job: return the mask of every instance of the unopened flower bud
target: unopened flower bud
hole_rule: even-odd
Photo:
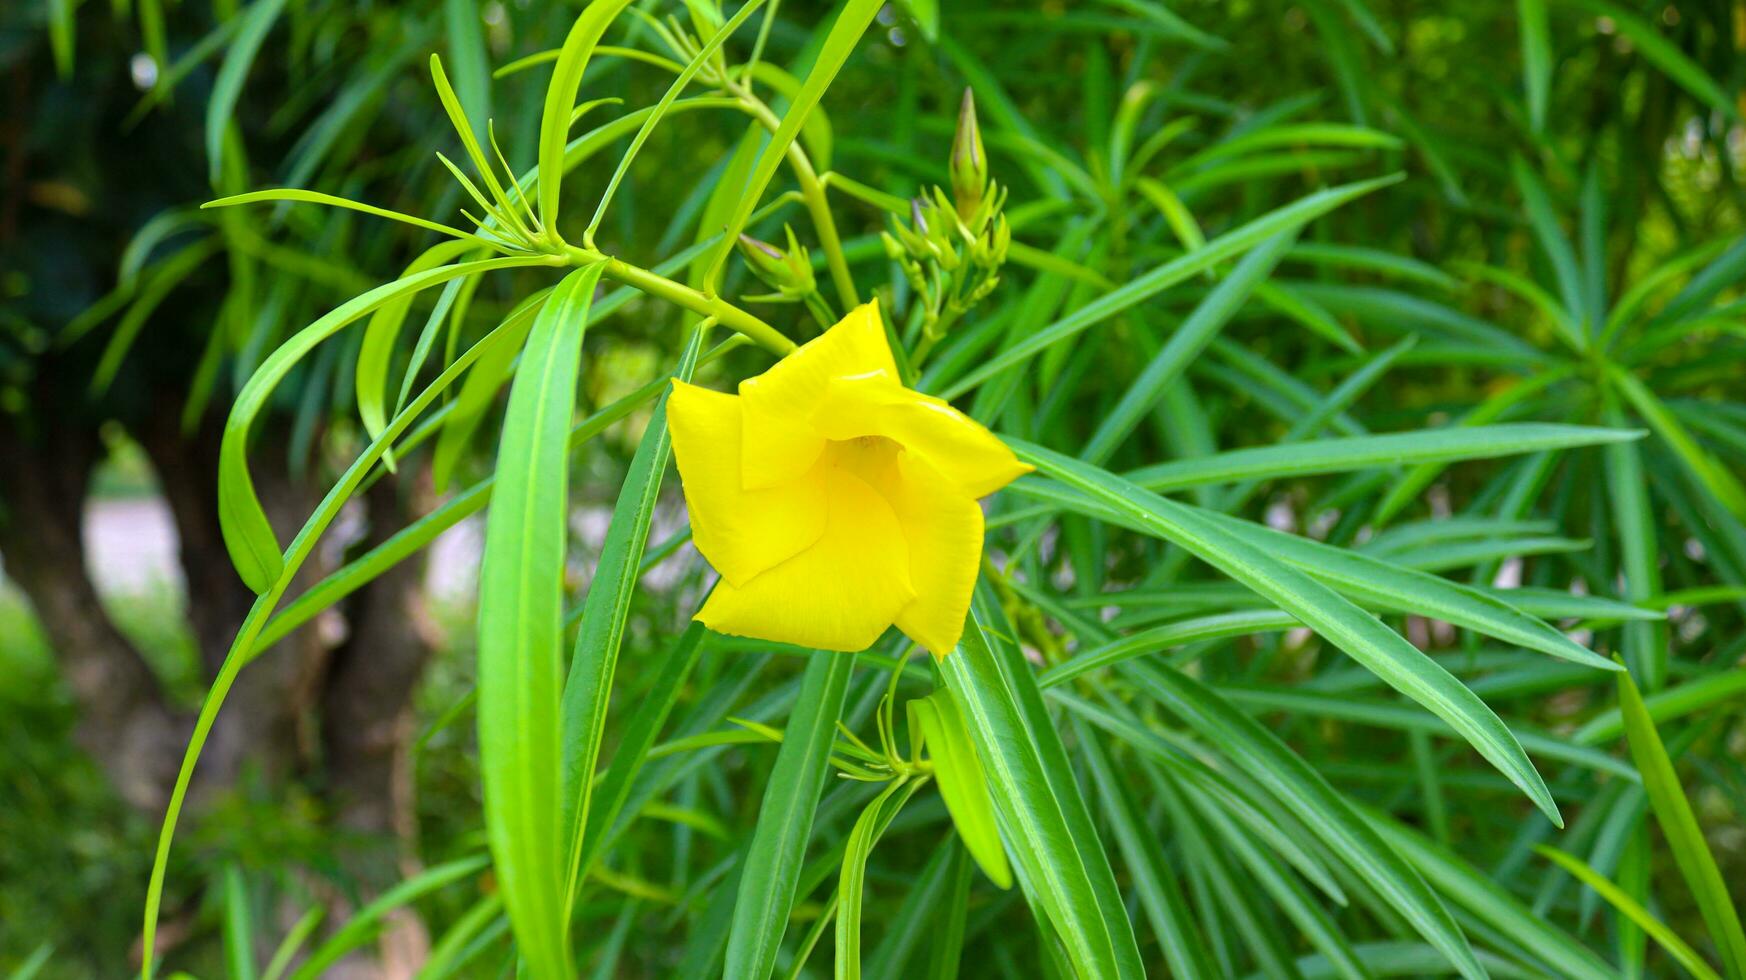
[[[757,278],[786,296],[798,297],[814,291],[815,285],[810,260],[805,249],[800,247],[790,227],[787,231],[789,248],[786,252],[769,243],[761,241],[743,233],[738,236],[738,249]]]
[[[963,94],[950,162],[950,173],[957,213],[961,220],[968,222],[981,203],[988,176],[987,162],[976,114],[972,91],[967,87]]]

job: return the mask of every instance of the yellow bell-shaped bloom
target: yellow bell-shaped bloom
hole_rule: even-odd
[[[892,624],[939,657],[951,652],[960,638],[980,561],[984,529],[979,499],[1031,469],[987,430],[943,401],[908,389],[900,381],[876,304],[866,304],[759,376],[741,382],[737,397],[676,381],[666,412],[696,545],[722,578],[696,618],[719,632],[837,651],[865,650]]]

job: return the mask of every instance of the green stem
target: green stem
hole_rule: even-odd
[[[604,260],[607,264],[604,274],[612,279],[705,316],[714,316],[722,324],[740,333],[778,356],[784,356],[796,349],[795,343],[763,320],[718,297],[712,297],[653,272],[593,250],[577,246],[566,246],[566,253],[577,265]]]
[[[824,184],[814,169],[798,139],[788,147],[787,155],[804,203],[813,221],[834,285],[846,310],[861,305],[830,209]],[[730,81],[723,87],[741,102],[747,112],[774,134],[782,122],[767,105],[749,90]]]

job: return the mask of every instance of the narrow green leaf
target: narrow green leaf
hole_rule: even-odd
[[[940,661],[941,673],[965,717],[987,774],[1005,839],[1018,866],[1019,879],[1063,943],[1067,956],[1082,976],[1135,977],[1143,974],[1137,946],[1109,865],[1033,676],[1017,649],[988,635],[988,597],[979,594],[959,648]]]
[[[1545,126],[1551,79],[1552,56],[1546,0],[1517,0],[1517,11],[1523,69],[1523,82],[1530,123],[1534,133],[1543,133]]]
[[[765,980],[775,967],[781,940],[788,924],[820,794],[829,768],[829,758],[855,659],[853,655],[821,652],[810,654],[802,686],[768,782],[738,886],[726,956],[725,976],[750,980]]]
[[[1150,490],[1165,492],[1202,484],[1349,472],[1370,468],[1495,458],[1550,450],[1637,440],[1645,434],[1640,430],[1544,423],[1511,423],[1505,424],[1420,430],[1261,446],[1225,451],[1213,456],[1169,461],[1129,472],[1126,478]]]
[[[369,437],[373,439],[385,429],[387,416],[386,391],[391,359],[402,327],[414,301],[414,294],[406,294],[377,308],[366,325],[357,356],[354,386],[359,415]],[[449,263],[474,248],[469,242],[459,240],[443,242],[424,251],[402,271],[401,278]],[[393,466],[391,454],[384,459],[392,470]],[[451,280],[450,287],[464,280]]]
[[[1442,896],[1475,916],[1478,920],[1519,945],[1548,966],[1552,975],[1577,980],[1602,980],[1618,976],[1616,971],[1579,941],[1530,909],[1493,880],[1492,876],[1473,867],[1457,855],[1393,819],[1367,809],[1361,814],[1394,851],[1410,863]]]
[[[625,626],[638,581],[652,518],[671,450],[663,397],[656,407],[625,476],[583,609],[578,636],[563,690],[562,707],[563,781],[561,801],[566,852],[565,909],[573,909],[581,882],[585,831],[588,825],[591,795]],[[698,359],[706,330],[696,328],[674,374],[680,381],[689,381]]]
[[[313,951],[291,976],[291,980],[316,980],[350,951],[362,945],[374,936],[382,920],[388,913],[449,884],[476,874],[488,865],[488,860],[484,855],[454,861],[429,868],[387,890],[354,913],[337,932]]]
[[[776,130],[763,148],[723,235],[712,253],[705,276],[705,291],[710,292],[719,281],[727,259],[751,215],[812,110],[818,103],[883,5],[882,0],[846,0],[826,36],[800,89],[789,101],[789,106]]]
[[[1727,89],[1682,51],[1678,45],[1664,37],[1657,27],[1622,5],[1608,0],[1564,0],[1611,22],[1615,31],[1632,42],[1633,49],[1676,83],[1702,102],[1729,119],[1738,119],[1738,113]]]
[[[1049,325],[1033,333],[977,367],[940,394],[951,401],[995,375],[1167,289],[1200,274],[1282,232],[1290,232],[1358,197],[1398,182],[1402,177],[1395,175],[1324,189],[1255,219],[1208,243],[1205,247],[1153,268]]]
[[[608,832],[618,823],[633,786],[648,759],[660,730],[683,691],[683,687],[702,653],[707,631],[700,623],[692,622],[671,645],[657,672],[619,739],[608,768],[593,791],[578,866],[578,877],[585,880],[606,845]]]
[[[256,0],[245,13],[238,15],[242,20],[235,36],[226,50],[225,58],[214,80],[211,94],[206,107],[205,135],[209,180],[216,186],[224,166],[223,155],[226,131],[234,119],[241,90],[261,45],[285,6],[286,0]],[[167,70],[168,65],[159,64],[159,71]]]
[[[1102,812],[1111,827],[1139,896],[1140,902],[1173,976],[1185,978],[1213,977],[1218,974],[1200,937],[1200,928],[1179,887],[1170,864],[1160,845],[1159,836],[1147,823],[1101,743],[1084,721],[1074,720],[1078,744],[1103,804]]]
[[[1746,979],[1746,930],[1729,894],[1728,888],[1641,694],[1629,673],[1621,673],[1617,681],[1626,738],[1634,761],[1641,775],[1651,808],[1719,953],[1727,976],[1732,980]]]
[[[471,124],[471,134],[476,142],[485,142],[489,137],[487,124],[492,115],[491,80],[488,55],[479,6],[471,0],[443,0],[443,25],[448,44],[449,60],[454,70],[459,103]]]
[[[835,937],[835,975],[838,980],[861,980],[861,914],[865,888],[866,864],[872,849],[896,815],[920,787],[925,780],[901,778],[894,779],[864,810],[852,828],[844,851],[839,882]]]
[[[1108,459],[1189,365],[1246,301],[1257,286],[1264,282],[1295,238],[1295,229],[1268,238],[1247,254],[1176,329],[1162,349],[1154,356],[1101,422],[1080,455],[1089,462],[1100,463]]]
[[[1201,737],[1214,744],[1316,833],[1326,838],[1338,853],[1466,977],[1486,976],[1454,920],[1420,876],[1402,860],[1325,780],[1279,739],[1200,684],[1176,670],[1133,661],[1122,669],[1139,682],[1142,690],[1189,723]]]
[[[560,719],[563,572],[568,508],[568,439],[588,310],[604,264],[596,263],[570,273],[555,289],[533,324],[509,398],[497,459],[497,487],[487,519],[480,576],[478,623],[478,722],[480,767],[483,778],[487,837],[521,956],[536,976],[554,978],[572,975],[563,876],[568,847],[560,821],[563,746]]]
[[[644,119],[637,133],[622,155],[602,194],[584,234],[584,242],[591,243],[622,180],[653,130],[667,114],[674,102],[698,72],[712,61],[725,42],[762,4],[763,0],[747,0],[733,16],[720,26],[708,40],[701,46],[675,78],[654,108]]]
[[[1198,510],[1153,494],[1115,475],[1031,444],[1009,439],[1020,458],[1084,493],[1153,534],[1178,545],[1232,576],[1321,634],[1372,672],[1449,723],[1481,754],[1516,784],[1556,825],[1563,823],[1548,789],[1505,724],[1465,686],[1403,638],[1319,582],[1286,565]]]
[[[1746,695],[1746,669],[1734,668],[1667,688],[1640,699],[1649,719],[1654,724],[1665,723],[1718,703]],[[1601,712],[1571,735],[1572,740],[1580,744],[1597,745],[1613,740],[1625,731],[1624,709],[1623,704]]]
[[[266,202],[314,203],[351,210],[397,221],[501,250],[501,244],[463,230],[419,217],[374,206],[329,194],[293,188],[274,188],[223,197],[202,204],[201,209],[220,208]]]
[[[386,451],[439,396],[475,363],[480,354],[504,331],[502,325],[460,355],[433,380],[344,471],[301,528],[282,557],[285,573],[274,579],[266,593],[258,597],[245,616],[203,700],[178,771],[160,827],[142,917],[142,980],[151,980],[156,964],[154,948],[169,858],[180,814],[188,795],[195,768],[224,703],[239,674],[258,648],[257,643],[273,612],[299,570]]]
[[[531,256],[483,260],[440,267],[379,286],[344,303],[290,338],[262,363],[239,392],[226,423],[219,461],[219,512],[225,544],[245,584],[258,593],[266,592],[279,577],[283,567],[277,540],[254,489],[247,462],[247,442],[252,423],[284,376],[317,345],[367,313],[397,298],[461,276],[500,269],[553,264],[548,258]]]
[[[964,845],[991,881],[1004,890],[1012,885],[1011,874],[999,836],[985,772],[977,756],[969,731],[949,689],[941,688],[926,698],[909,701],[907,708],[912,730],[919,732],[950,815]]]
[[[240,868],[233,863],[225,865],[223,876],[223,898],[224,902],[223,943],[228,974],[234,980],[253,980],[256,976],[255,945],[251,897]]]
[[[565,155],[572,113],[588,61],[606,30],[630,0],[592,0],[575,21],[560,51],[544,98],[538,146],[538,219],[548,234],[555,236],[560,213],[560,189],[563,176],[566,172]]]
[[[1534,850],[1568,872],[1597,893],[1657,942],[1687,971],[1699,980],[1721,980],[1720,976],[1690,946],[1640,903],[1629,896],[1626,892],[1575,856],[1545,845],[1535,845]]]
[[[273,953],[261,975],[261,980],[279,980],[286,973],[295,957],[323,919],[326,911],[321,905],[313,905],[295,921]]]
[[[1658,397],[1631,372],[1613,366],[1607,376],[1637,412],[1711,494],[1737,518],[1746,521],[1746,488],[1736,476],[1698,443]]]

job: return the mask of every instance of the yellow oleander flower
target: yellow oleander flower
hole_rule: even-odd
[[[695,618],[719,632],[846,652],[865,650],[892,624],[939,657],[951,652],[962,633],[981,556],[984,520],[977,500],[1031,470],[991,433],[943,401],[908,389],[900,381],[876,304],[866,304],[759,376],[740,382],[738,397],[676,381],[666,412],[697,548],[723,578]]]

